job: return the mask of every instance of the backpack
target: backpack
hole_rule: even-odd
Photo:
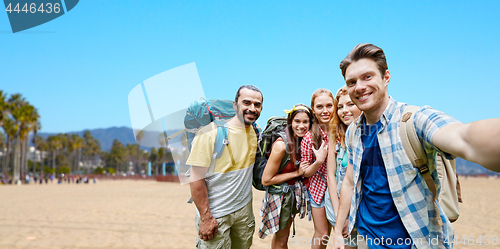
[[[213,100],[208,100],[201,98],[192,103],[188,108],[185,115],[184,120],[188,149],[191,151],[193,140],[199,128],[207,125],[214,121],[216,121],[218,132],[223,134],[223,136],[218,135],[215,143],[216,149],[214,147],[214,153],[217,153],[218,157],[222,154],[223,146],[217,146],[223,143],[223,139],[227,139],[227,129],[223,129],[224,125],[224,122],[218,122],[232,118],[236,113],[233,107],[232,101],[228,100],[221,100],[217,99]]]
[[[413,166],[419,169],[419,171],[424,178],[429,189],[432,192],[434,199],[437,199],[444,212],[450,221],[453,222],[457,220],[459,216],[459,202],[462,203],[460,184],[456,170],[455,164],[455,160],[447,160],[440,152],[436,156],[436,167],[441,186],[441,190],[438,197],[435,184],[430,174],[427,164],[427,157],[421,145],[415,130],[414,121],[415,114],[419,108],[418,106],[409,106],[411,105],[405,107],[401,120],[400,129],[400,135],[404,149]]]
[[[288,184],[285,182],[277,185],[267,186],[262,185],[262,175],[270,155],[273,144],[280,136],[287,145],[287,137],[284,131],[287,125],[286,117],[271,117],[267,122],[266,127],[262,133],[259,143],[255,160],[253,172],[253,179],[252,183],[254,187],[258,190],[264,191],[268,192],[272,194],[279,194],[283,193],[283,186]],[[290,161],[289,148],[288,150],[288,146],[279,167],[278,174],[287,166]]]
[[[460,183],[456,171],[455,160],[447,160],[440,152],[436,156],[436,168],[441,185],[441,190],[439,196],[437,196],[437,190],[428,168],[427,163],[428,159],[425,152],[422,147],[415,129],[414,122],[415,113],[419,110],[420,107],[408,105],[404,109],[400,125],[400,135],[405,153],[410,160],[413,166],[419,170],[433,196],[439,203],[451,223],[457,220],[459,216],[459,209],[458,202],[462,203]],[[352,144],[354,133],[352,130],[349,134],[349,142]],[[438,223],[442,225],[441,219],[438,219]]]

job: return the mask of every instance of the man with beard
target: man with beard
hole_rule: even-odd
[[[236,111],[236,115],[227,122],[229,143],[224,149],[220,158],[216,159],[212,175],[206,175],[211,164],[213,149],[217,134],[215,122],[200,129],[193,142],[192,151],[186,163],[191,166],[190,187],[193,200],[197,208],[195,220],[198,233],[196,244],[197,248],[250,248],[253,238],[255,223],[252,206],[252,175],[257,145],[257,136],[252,124],[258,119],[262,109],[263,95],[257,87],[250,85],[243,85],[237,91],[233,107]]]

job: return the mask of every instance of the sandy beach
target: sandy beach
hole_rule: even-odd
[[[194,223],[195,206],[185,203],[189,198],[189,186],[176,183],[157,182],[150,180],[103,180],[93,184],[53,184],[15,186],[7,185],[0,186],[0,248],[184,248],[193,248],[196,234]],[[461,217],[453,224],[458,242],[454,248],[483,248],[488,236],[490,241],[488,248],[500,248],[500,178],[461,178],[464,202],[461,206]],[[305,219],[296,219],[296,230],[297,240],[291,241],[290,248],[311,248],[305,243],[313,234],[313,224]],[[254,190],[253,202],[257,231],[261,220],[258,214],[264,193]],[[255,233],[252,248],[270,248],[271,236],[261,240]]]

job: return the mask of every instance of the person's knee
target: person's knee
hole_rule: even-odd
[[[287,245],[288,241],[288,237],[286,236],[277,236],[276,238],[276,242],[279,246],[281,248],[285,247]]]
[[[280,248],[283,248],[287,246],[288,240],[287,238],[286,240],[282,241],[277,241],[278,244]]]
[[[278,233],[280,232],[276,233],[276,241],[279,242],[280,245],[285,244],[288,242],[288,236],[289,234],[284,232],[282,233]]]

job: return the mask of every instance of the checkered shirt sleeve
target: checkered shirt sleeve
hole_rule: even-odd
[[[309,179],[307,187],[313,199],[316,203],[320,203],[324,196],[327,187],[327,183],[321,178],[319,174],[323,175],[324,179],[327,180],[327,158],[324,162],[317,170]],[[312,164],[316,159],[314,155],[313,148],[313,142],[312,135],[309,130],[303,138],[301,144],[301,161],[307,161]],[[326,144],[328,144],[328,136],[321,129],[322,137]]]

